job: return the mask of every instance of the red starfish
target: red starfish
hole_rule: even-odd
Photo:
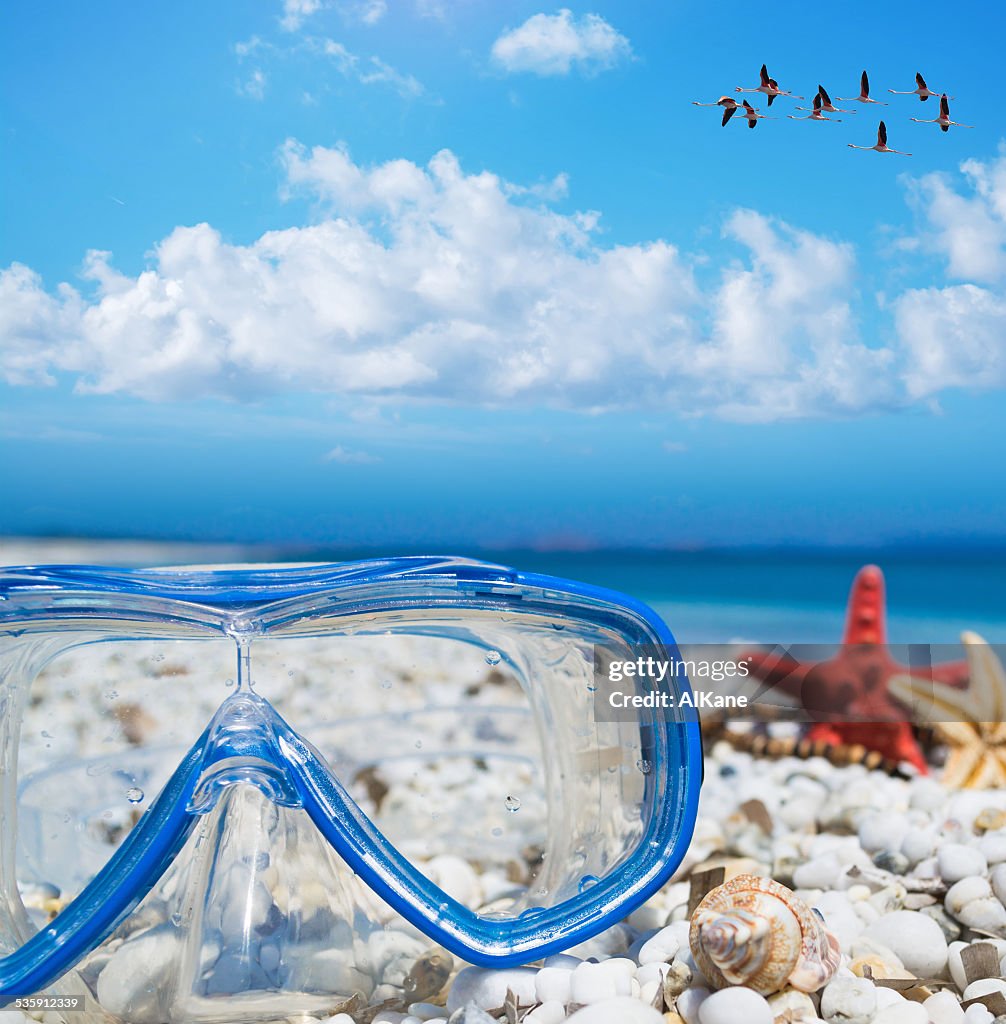
[[[888,683],[892,676],[906,674],[963,688],[968,682],[967,662],[947,663],[922,670],[897,663],[887,647],[883,572],[871,564],[859,571],[851,588],[842,647],[831,659],[819,662],[801,662],[786,654],[747,653],[741,657],[749,663],[751,675],[799,699],[814,722],[807,736],[811,739],[833,743],[858,744],[898,762],[908,761],[925,774],[926,764],[908,720],[908,710],[888,693]]]

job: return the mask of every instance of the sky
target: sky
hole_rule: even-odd
[[[1006,485],[1000,441],[1006,431],[1006,147],[996,78],[1006,15],[997,5],[884,4],[808,17],[806,4],[782,2],[747,12],[690,0],[549,5],[521,0],[221,0],[216,3],[7,5],[0,17],[3,145],[0,234],[0,533],[125,536],[337,546],[646,547],[1003,543]],[[781,85],[807,99],[748,97],[774,120],[720,125],[720,109],[692,106],[756,84],[762,61]],[[952,95],[950,133],[909,119],[937,117],[936,102],[886,92],[913,89],[915,71]],[[821,84],[843,109],[840,124],[789,120]],[[848,149],[873,144],[881,115],[900,156]],[[851,103],[864,67],[882,107]]]

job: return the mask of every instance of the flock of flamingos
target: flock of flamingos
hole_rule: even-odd
[[[973,128],[950,119],[948,95],[931,91],[920,73],[915,75],[917,86],[914,90],[902,92],[891,89],[887,92],[897,95],[915,95],[924,103],[931,97],[939,97],[940,115],[933,119],[910,118],[914,122],[938,124],[943,132],[948,132],[951,126]],[[749,128],[755,128],[759,119],[774,119],[762,114],[746,100],[739,103],[732,96],[722,96],[714,103],[702,103],[693,101],[695,106],[718,106],[724,108],[721,125],[725,126],[735,113],[742,109]],[[842,121],[838,118],[824,117],[825,113],[853,113],[857,111],[836,108],[825,88],[820,84],[811,108],[796,107],[810,112],[804,116],[787,115],[789,119],[819,121]],[[759,92],[767,96],[770,108],[777,95],[801,100],[805,98],[779,88],[777,81],[769,76],[766,65],[762,64],[760,73],[761,81],[759,86],[752,88],[737,87],[734,92],[743,93]],[[876,145],[862,146],[848,144],[850,148],[909,156],[913,154],[889,148],[887,144],[887,129],[883,119],[879,123]],[[860,95],[852,97],[837,97],[839,102],[857,102],[865,104],[888,105],[871,97],[868,75],[864,69],[861,78]]]

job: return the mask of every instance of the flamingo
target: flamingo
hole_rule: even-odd
[[[722,106],[724,109],[721,125],[725,126],[730,119],[737,110],[740,105],[736,100],[728,96],[723,96],[714,103],[703,103],[696,101],[692,101],[694,105],[707,107],[710,106]]]
[[[844,110],[834,106],[829,95],[822,85],[818,85],[818,95],[822,101],[820,109],[827,112],[834,113],[844,112],[845,113],[854,113],[857,111],[851,110]],[[810,110],[818,108],[804,108],[799,106],[795,109],[802,110]]]
[[[841,119],[828,118],[823,116],[822,109],[822,96],[820,92],[815,95],[813,102],[813,112],[807,116],[801,117],[794,115],[787,115],[789,119],[824,121],[832,121],[841,122]],[[807,108],[797,108],[801,110]]]
[[[840,101],[856,101],[866,103],[881,105],[890,105],[884,102],[872,99],[869,95],[870,88],[868,76],[866,70],[863,70],[861,77],[861,91],[859,96],[846,98],[840,97],[836,97]]]
[[[858,146],[853,144],[847,144],[850,148],[862,150],[873,150],[882,153],[891,153],[900,155],[911,156],[912,154],[890,149],[887,145],[887,132],[885,123],[882,119],[879,123],[877,139],[876,145],[869,147]]]
[[[742,102],[745,112],[744,116],[748,122],[748,127],[752,129],[756,127],[757,120],[762,119],[775,119],[762,114],[747,101]]]
[[[771,106],[775,97],[780,95],[787,96],[798,99],[804,99],[804,97],[795,95],[788,91],[780,90],[776,81],[768,76],[767,67],[764,63],[760,70],[761,81],[759,86],[754,88],[748,88],[736,87],[735,92],[762,92],[768,96],[768,106]]]
[[[919,95],[920,101],[925,102],[931,97],[938,97],[940,94],[929,89],[920,72],[915,75],[917,86],[916,90],[902,92],[889,89],[888,92],[897,95]],[[955,99],[952,95],[949,99]]]
[[[949,114],[949,106],[947,94],[942,94],[940,98],[940,115],[935,119],[923,119],[911,118],[912,121],[919,123],[931,123],[938,124],[944,133],[948,132],[950,126],[955,126],[967,128],[974,128],[975,126],[965,125],[951,120]]]

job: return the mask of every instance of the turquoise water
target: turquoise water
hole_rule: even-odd
[[[648,602],[661,613],[681,643],[720,642],[739,640],[772,643],[836,643],[841,637],[848,591],[856,571],[869,561],[880,565],[886,576],[889,638],[898,643],[956,643],[962,630],[971,628],[995,643],[1006,642],[1006,552],[691,552],[591,552],[493,552],[485,555],[522,569],[547,572],[615,588]]]

